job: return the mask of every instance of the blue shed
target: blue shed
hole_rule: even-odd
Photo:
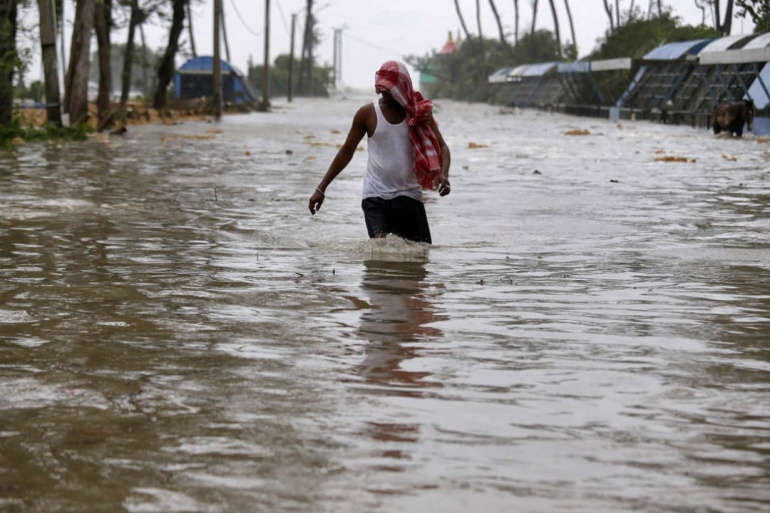
[[[200,56],[190,59],[175,72],[174,82],[175,99],[193,99],[212,96],[213,92],[213,56]],[[249,85],[242,74],[235,68],[223,60],[221,64],[224,101],[238,104],[245,103],[253,103],[257,102],[258,95]]]

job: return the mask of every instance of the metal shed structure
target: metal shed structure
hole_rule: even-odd
[[[640,109],[645,117],[678,123],[687,123],[695,125],[707,125],[715,106],[745,98],[754,100],[759,109],[765,108],[769,102],[767,90],[768,76],[761,76],[769,57],[770,34],[727,36],[711,40],[700,40],[664,45],[654,50],[644,57],[639,72],[617,105],[622,109]]]
[[[665,109],[675,93],[691,74],[697,62],[697,53],[712,40],[706,40],[691,41],[671,43],[660,46],[649,52],[639,61],[640,67],[635,76],[617,102],[618,108],[634,109],[646,112]]]
[[[207,56],[201,56],[189,60],[175,72],[174,81],[174,91],[176,99],[194,99],[212,96],[213,92],[213,57]],[[223,60],[221,63],[222,75],[223,97],[224,101],[238,104],[247,103],[255,103],[258,97],[239,71]]]
[[[697,40],[664,44],[647,53],[642,59],[627,58],[554,64],[546,63],[502,69],[489,77],[489,83],[498,85],[497,97],[512,105],[539,106],[534,99],[542,96],[546,84],[559,80],[562,89],[553,88],[548,103],[567,113],[615,118],[633,118],[705,126],[709,124],[714,108],[719,105],[744,99],[752,100],[758,113],[754,127],[755,133],[770,133],[770,117],[762,117],[770,112],[770,33]],[[535,76],[545,80],[541,82],[524,82]]]
[[[564,87],[564,93],[561,102],[566,105],[565,110],[569,112],[596,115],[600,115],[614,105],[628,85],[633,64],[632,59],[628,58],[613,59],[590,61],[580,61],[572,63],[559,63],[558,68],[559,77]],[[586,112],[586,105],[592,105],[591,112]]]
[[[557,62],[547,62],[520,66],[513,68],[504,68],[490,75],[488,83],[495,88],[494,92],[496,100],[509,106],[524,107],[543,107],[559,103],[563,93],[563,87],[557,75]]]

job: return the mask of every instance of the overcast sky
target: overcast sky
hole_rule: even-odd
[[[424,55],[440,49],[447,39],[448,33],[456,34],[461,29],[453,0],[315,0],[315,11],[324,40],[316,52],[317,62],[331,65],[333,61],[333,33],[335,28],[342,28],[342,85],[357,88],[372,88],[374,71],[386,60],[401,59],[407,55]],[[250,56],[255,64],[263,63],[264,48],[265,0],[223,0],[231,64],[245,73]],[[590,53],[608,26],[602,0],[570,0],[575,26],[578,50],[581,57]],[[270,57],[271,63],[278,54],[289,53],[291,13],[299,13],[294,55],[299,56],[301,41],[300,33],[306,0],[271,0]],[[197,55],[211,55],[213,47],[212,26],[213,0],[205,0],[193,7],[193,23]],[[668,0],[663,3],[671,6],[675,14],[689,24],[701,24],[703,12],[695,6],[694,0]],[[496,0],[496,6],[511,41],[514,28],[513,0]],[[482,30],[486,37],[496,38],[499,32],[487,0],[481,0]],[[470,32],[478,34],[475,0],[458,0]],[[547,0],[542,0],[537,19],[537,28],[553,29],[553,20]],[[520,34],[530,27],[532,18],[531,0],[520,0]],[[563,42],[571,38],[563,0],[557,0]],[[162,31],[150,28],[147,32],[150,46],[165,46]],[[733,24],[733,34],[752,33],[751,23],[737,18]],[[125,34],[118,32],[112,36],[115,43],[125,43]],[[635,4],[646,8],[650,0],[636,0]],[[621,0],[621,7],[628,7],[632,0]],[[73,2],[65,2],[73,12]],[[709,16],[705,23],[712,24]],[[226,57],[223,45],[222,56]]]

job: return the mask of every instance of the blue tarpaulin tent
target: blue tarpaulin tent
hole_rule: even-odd
[[[175,88],[175,99],[194,99],[212,96],[213,92],[213,57],[207,56],[200,56],[189,60],[176,71],[174,80]],[[223,98],[225,102],[239,103],[256,103],[258,96],[246,81],[242,73],[226,62],[221,62],[223,90]]]

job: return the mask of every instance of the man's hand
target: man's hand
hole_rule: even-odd
[[[442,197],[447,195],[451,192],[451,188],[450,183],[448,177],[444,174],[439,174],[439,176],[435,179],[434,184],[435,189]]]
[[[324,193],[318,189],[315,190],[309,201],[309,209],[312,215],[319,211],[324,201],[325,197]]]

